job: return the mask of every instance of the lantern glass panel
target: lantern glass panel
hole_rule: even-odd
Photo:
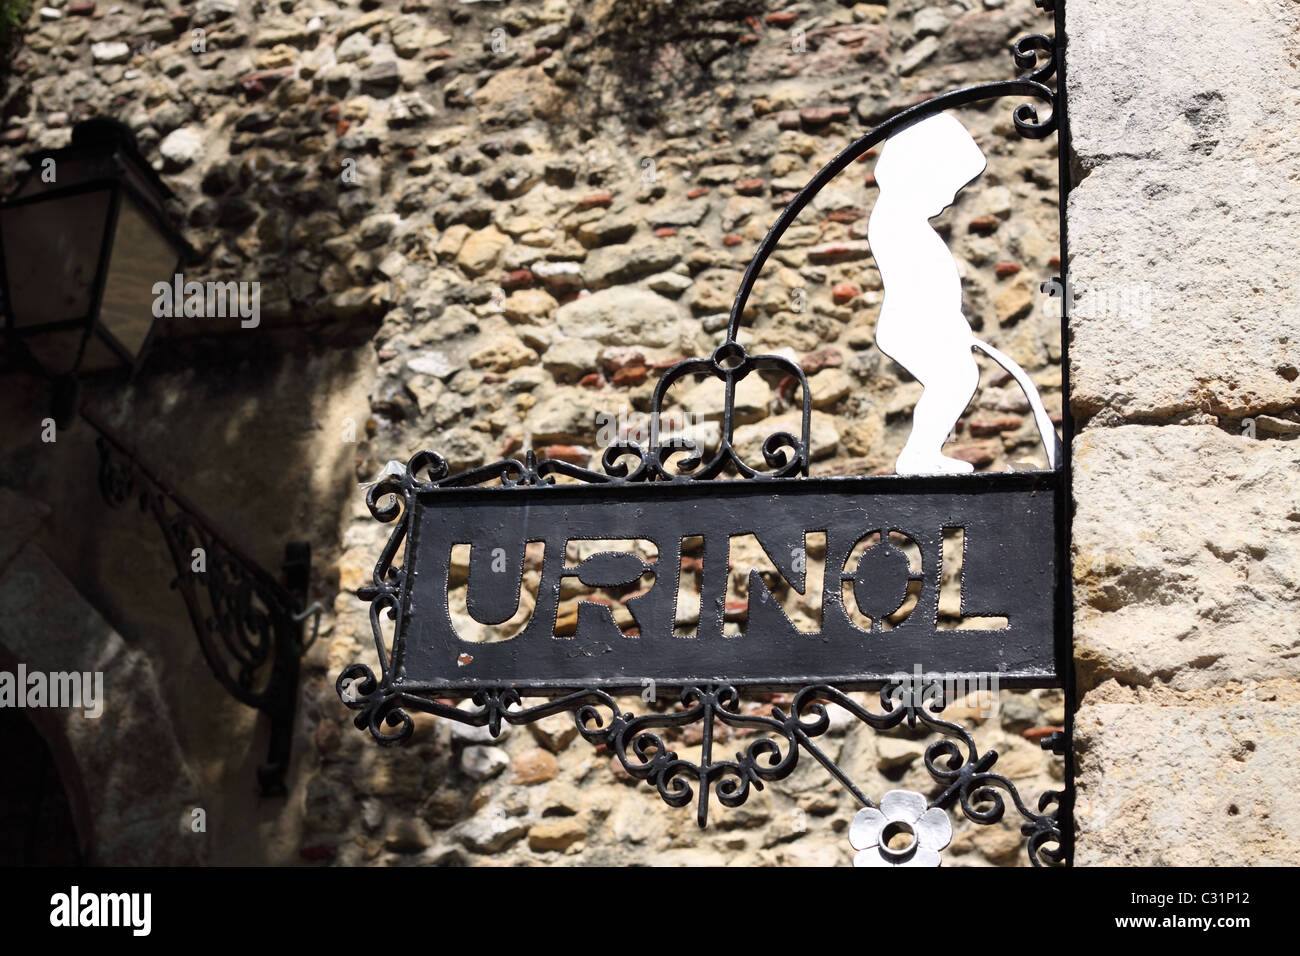
[[[155,321],[153,306],[156,296],[154,286],[159,282],[171,283],[179,252],[159,227],[126,191],[121,204],[98,321],[134,358],[138,356]]]
[[[106,188],[6,207],[0,217],[0,239],[3,243],[11,311],[16,329],[69,320],[88,320],[96,289],[97,273],[112,192]]]

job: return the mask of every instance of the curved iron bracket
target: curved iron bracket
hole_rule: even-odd
[[[151,513],[160,527],[177,574],[170,585],[181,594],[203,657],[218,682],[235,699],[268,715],[271,723],[267,760],[256,771],[263,796],[284,796],[290,758],[303,638],[304,605],[310,579],[311,549],[306,541],[286,544],[281,583],[223,538],[195,508],[155,477],[103,424],[83,411],[83,416],[98,433],[99,481],[102,497],[111,507],[119,507],[135,494],[141,510]]]

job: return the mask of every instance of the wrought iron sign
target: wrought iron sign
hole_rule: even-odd
[[[415,710],[491,729],[570,711],[586,740],[607,746],[630,775],[650,782],[670,806],[696,803],[699,824],[706,824],[711,799],[732,808],[768,782],[788,776],[805,750],[864,805],[849,832],[860,865],[936,865],[953,831],[946,811],[957,806],[975,823],[997,823],[1014,804],[1034,864],[1067,860],[1066,792],[1049,792],[1031,809],[961,724],[942,719],[942,689],[901,685],[918,661],[944,674],[995,675],[1002,686],[1058,686],[1068,681],[1068,590],[1064,584],[1066,452],[1028,376],[1009,357],[974,337],[961,309],[960,277],[946,244],[928,223],[984,168],[984,154],[949,109],[1006,97],[1021,99],[1011,115],[1019,135],[1036,139],[1063,132],[1062,49],[1051,37],[1031,34],[1013,45],[1019,77],[948,92],[897,114],[845,148],[785,207],[749,265],[732,306],[726,340],[711,357],[683,361],[666,370],[653,391],[647,444],[625,441],[606,448],[598,470],[527,454],[456,475],[435,451],[422,451],[371,487],[366,500],[375,519],[396,525],[360,598],[368,602],[381,674],[358,662],[339,674],[337,690],[361,727],[387,745],[410,737]],[[738,340],[741,318],[757,277],[790,224],[828,181],[882,142],[869,238],[885,288],[876,344],[925,386],[893,476],[809,478],[812,397],[803,369],[783,355],[750,355]],[[978,474],[940,449],[979,384],[975,349],[1002,365],[1025,392],[1044,446],[1046,470]],[[816,742],[830,728],[830,706],[879,731],[905,724],[942,733],[923,758],[936,787],[931,797],[895,790],[874,803]],[[798,430],[773,432],[761,445],[762,462],[746,461],[736,447],[736,387],[750,375],[794,378],[802,398]],[[724,403],[716,448],[668,431],[664,398],[677,381],[700,378],[719,380]],[[680,709],[637,715],[623,712],[614,695],[640,695],[648,684],[678,692]],[[746,602],[727,599],[737,540],[756,540],[764,559],[749,571]],[[669,748],[664,730],[703,723],[701,757],[686,761]],[[758,732],[740,753],[722,754],[714,741],[715,722]],[[792,620],[768,584],[779,579],[820,609]],[[940,616],[940,582],[959,564],[960,622]],[[741,707],[745,694],[792,691],[789,704],[756,714]],[[579,600],[575,620],[560,619],[562,598],[598,590],[620,598]],[[866,709],[848,692],[880,689],[880,710]],[[449,593],[467,564],[463,605],[453,609]],[[1043,746],[1067,757],[1065,734],[1055,734]],[[887,839],[885,833],[911,833],[910,842]],[[1041,119],[1033,100],[1051,108]],[[549,699],[525,708],[524,697]]]

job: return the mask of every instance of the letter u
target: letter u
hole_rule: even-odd
[[[466,609],[474,620],[485,625],[498,625],[513,619],[520,612],[526,545],[531,542],[518,541],[503,545],[494,542],[470,544],[469,570],[466,597]],[[544,555],[544,542],[537,542],[542,546]]]

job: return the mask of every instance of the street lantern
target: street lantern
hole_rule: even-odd
[[[173,586],[182,596],[203,657],[219,682],[235,699],[270,716],[268,759],[257,770],[263,796],[283,795],[290,759],[306,618],[322,610],[317,602],[304,609],[311,576],[311,550],[308,542],[289,542],[280,576],[266,571],[220,533],[186,497],[168,487],[93,410],[76,408],[77,383],[84,375],[138,370],[156,331],[159,283],[169,288],[191,249],[170,223],[164,205],[173,195],[144,159],[128,126],[107,117],[77,123],[68,148],[37,152],[27,157],[32,169],[8,198],[0,201],[0,292],[3,298],[5,366],[30,369],[53,383],[52,419],[62,428],[77,415],[98,435],[100,493],[111,507],[134,499],[157,519],[175,568]],[[202,553],[202,568],[193,562]]]
[[[59,386],[75,385],[78,376],[106,370],[137,367],[154,332],[153,285],[170,279],[189,247],[168,221],[163,204],[173,195],[140,154],[131,130],[116,120],[94,117],[75,126],[70,147],[29,155],[32,170],[0,207],[0,279],[4,300],[6,345],[20,350]]]

